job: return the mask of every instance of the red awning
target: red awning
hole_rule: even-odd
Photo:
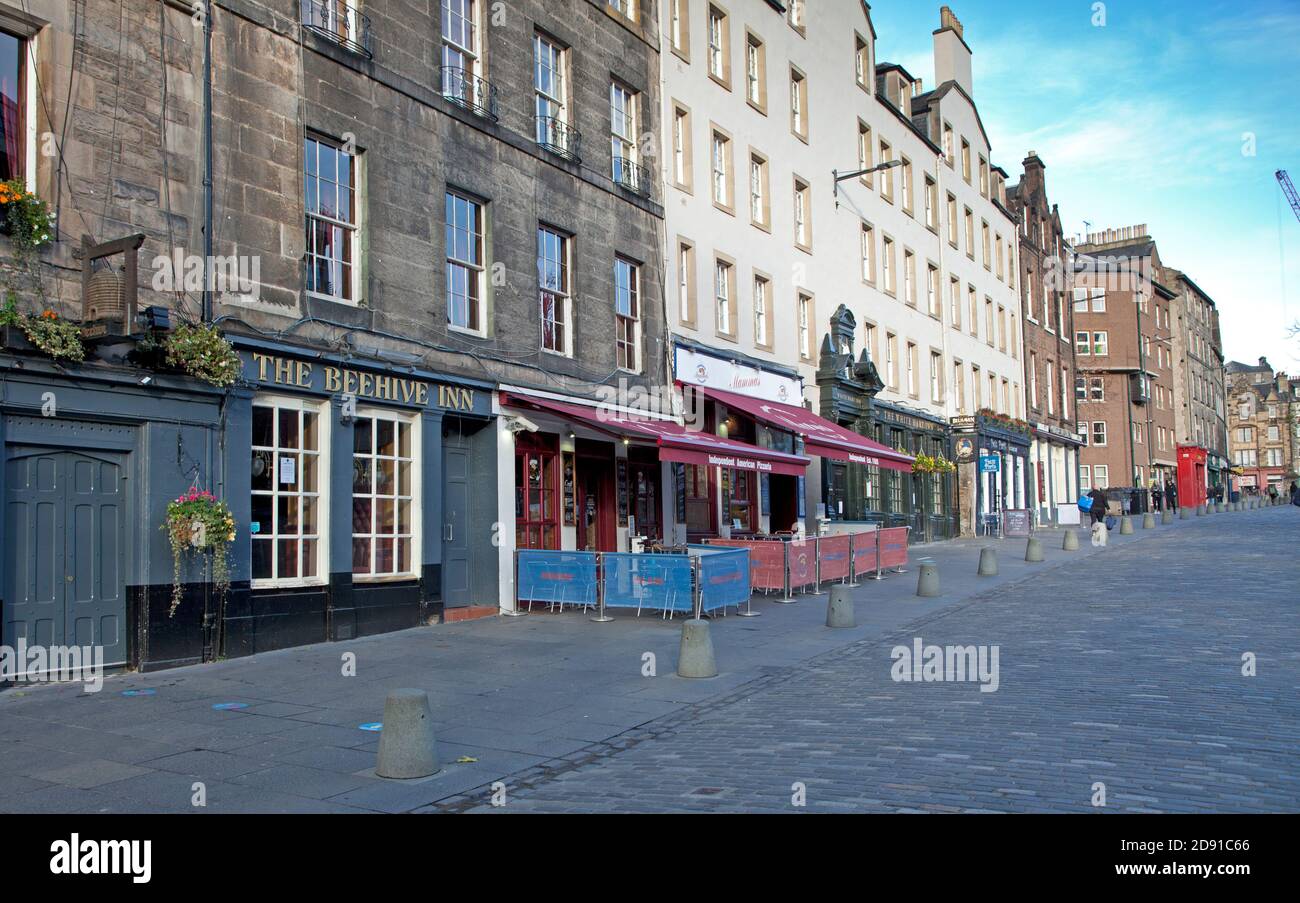
[[[844,428],[800,406],[778,403],[705,387],[689,386],[728,406],[744,412],[761,421],[805,437],[805,449],[808,454],[835,460],[871,465],[906,472],[911,472],[914,458]]]
[[[661,460],[676,463],[725,467],[756,472],[795,476],[803,476],[810,458],[775,451],[690,429],[673,421],[632,417],[625,413],[535,397],[501,392],[501,403],[508,406],[536,409],[561,416],[615,436],[627,438],[631,441],[653,443],[659,447]]]

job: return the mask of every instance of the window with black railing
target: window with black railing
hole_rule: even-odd
[[[498,120],[498,91],[496,87],[470,70],[457,66],[441,66],[442,93],[444,98],[478,115],[494,120]]]
[[[541,147],[575,162],[581,161],[581,133],[559,117],[538,115],[537,120],[537,142]]]
[[[301,24],[308,29],[367,57],[373,57],[371,25],[369,18],[361,13],[356,3],[345,0],[301,0]]]
[[[650,197],[652,183],[649,169],[637,163],[628,158],[615,156],[613,160],[612,178],[615,183],[626,189],[644,197]]]

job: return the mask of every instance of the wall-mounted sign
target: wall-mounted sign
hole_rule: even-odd
[[[982,455],[980,458],[980,473],[998,473],[1001,469],[1001,457],[996,455]]]
[[[678,346],[675,350],[675,377],[685,385],[699,385],[786,404],[803,405],[803,385],[800,379],[779,374]]]
[[[575,526],[577,522],[576,513],[575,467],[574,452],[567,451],[562,453],[562,485],[564,526]]]
[[[490,392],[475,388],[428,381],[409,376],[297,359],[258,352],[242,352],[245,374],[260,384],[333,394],[352,395],[364,400],[423,408],[430,407],[469,413],[490,414]]]
[[[618,458],[616,462],[617,497],[619,525],[625,527],[629,525],[628,469],[628,463],[626,458]]]
[[[955,445],[955,452],[957,463],[968,463],[974,460],[975,454],[975,443],[972,438],[964,437],[956,438]]]

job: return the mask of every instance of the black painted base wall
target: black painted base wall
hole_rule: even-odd
[[[170,616],[172,585],[128,588],[128,615],[135,628],[130,639],[130,662],[144,672],[207,662],[218,657],[235,658],[281,649],[393,632],[440,621],[443,611],[437,579],[441,576],[436,567],[424,573],[425,579],[354,585],[351,574],[332,575],[328,586],[284,589],[251,589],[247,582],[231,584],[226,596],[223,616],[215,593],[208,584],[186,584],[181,604]]]

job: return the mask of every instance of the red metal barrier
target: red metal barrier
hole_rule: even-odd
[[[859,577],[869,574],[877,570],[878,564],[875,532],[852,534],[853,562],[854,576]]]
[[[712,545],[748,549],[750,557],[751,586],[753,590],[785,593],[785,558],[784,549],[785,543],[776,541],[732,540],[731,539],[705,539],[705,545]]]
[[[900,568],[908,564],[908,529],[904,527],[879,530],[879,565],[880,569],[889,568]]]
[[[824,536],[818,539],[818,553],[820,564],[820,578],[822,582],[846,579],[850,574],[851,537],[847,534]]]
[[[797,540],[788,543],[788,553],[789,585],[791,590],[816,584],[816,565],[819,540],[810,538],[802,541]]]

